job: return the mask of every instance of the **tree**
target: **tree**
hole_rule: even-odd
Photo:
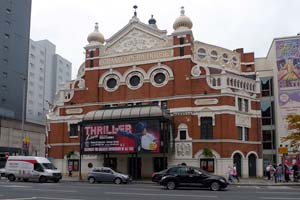
[[[287,119],[288,123],[288,130],[291,130],[292,132],[292,133],[284,137],[281,137],[281,142],[285,142],[289,141],[290,143],[291,148],[294,150],[298,150],[300,146],[300,115],[294,114],[290,115],[288,115],[286,119]]]

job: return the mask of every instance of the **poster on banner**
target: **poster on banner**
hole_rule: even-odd
[[[108,123],[86,124],[83,127],[83,134],[81,147],[83,153],[99,153],[103,152],[128,153],[149,152],[156,153],[160,152],[160,144],[159,125],[159,121],[151,120],[147,121],[140,121],[118,122]]]
[[[300,106],[300,39],[292,39],[286,40],[276,41],[276,54],[277,68],[278,90],[278,94],[279,106],[284,109],[292,108]]]

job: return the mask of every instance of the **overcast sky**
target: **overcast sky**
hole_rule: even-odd
[[[180,14],[180,7],[184,6],[186,15],[191,18],[193,25],[193,29],[194,38],[199,41],[215,45],[229,49],[243,48],[247,52],[255,52],[255,57],[265,57],[273,39],[278,37],[291,36],[295,35],[300,32],[300,0],[180,0],[90,0],[32,0],[31,31],[31,39],[36,40],[47,39],[56,45],[56,52],[70,61],[73,65],[72,72],[72,79],[76,77],[79,66],[84,60],[83,48],[87,43],[86,39],[89,33],[93,31],[95,22],[99,22],[99,31],[103,34],[106,39],[110,37],[127,24],[133,15],[133,5],[138,5],[137,14],[138,18],[144,23],[148,23],[149,17],[153,14],[159,29],[167,30],[170,35],[173,31],[173,23]]]

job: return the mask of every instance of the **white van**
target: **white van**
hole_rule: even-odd
[[[40,182],[46,182],[49,180],[53,180],[51,181],[57,182],[62,178],[62,174],[61,173],[48,159],[44,157],[24,156],[9,156],[6,163],[5,168],[5,175],[9,180],[10,181],[15,181],[17,177],[17,179],[21,179],[26,182],[26,181],[31,180],[37,180]]]

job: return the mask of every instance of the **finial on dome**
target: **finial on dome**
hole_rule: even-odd
[[[185,13],[184,6],[181,6],[181,11],[180,12],[182,17]]]
[[[193,24],[190,18],[185,15],[185,11],[183,5],[180,12],[182,14],[176,19],[173,25],[174,30],[178,31],[179,30],[184,30],[182,29],[190,30],[192,28]]]
[[[97,21],[95,24],[95,30],[93,30],[99,32],[99,28],[98,23]]]
[[[135,17],[137,17],[137,13],[136,10],[138,7],[139,6],[135,5],[132,7],[135,9],[134,14]]]
[[[94,30],[93,32],[89,34],[87,39],[89,43],[94,42],[98,42],[102,44],[103,44],[105,40],[103,35],[99,32],[99,28],[98,23],[97,21],[95,24]]]

